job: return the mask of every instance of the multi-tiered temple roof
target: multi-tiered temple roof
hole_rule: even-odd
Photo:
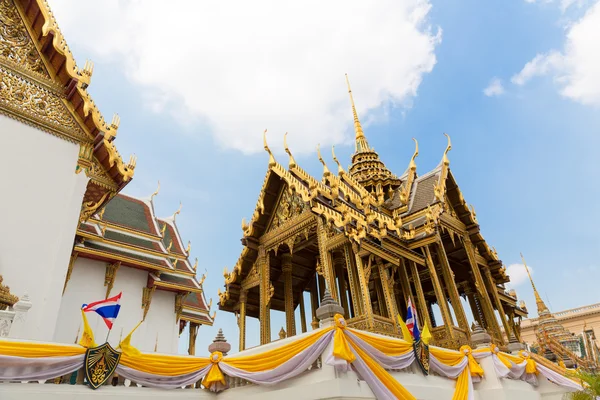
[[[318,289],[322,294],[323,286],[336,287],[331,294],[350,297],[346,308],[355,326],[377,330],[389,334],[396,332],[395,315],[405,309],[408,296],[420,304],[421,321],[433,321],[431,305],[438,304],[444,317],[445,327],[438,326],[438,338],[454,337],[449,326],[453,318],[445,300],[450,299],[456,315],[458,336],[469,336],[468,325],[458,297],[469,297],[473,314],[502,341],[494,310],[499,310],[504,327],[510,330],[514,318],[526,316],[526,312],[516,304],[516,298],[505,291],[503,286],[509,279],[495,251],[484,240],[473,208],[467,204],[449,168],[450,137],[440,165],[419,177],[415,160],[418,155],[418,144],[405,172],[399,177],[393,174],[368,144],[349,88],[355,131],[355,151],[349,171],[344,169],[332,150],[332,157],[337,166],[337,174],[331,171],[319,151],[318,158],[323,165],[322,178],[312,177],[297,164],[289,148],[284,144],[289,160],[287,169],[276,160],[265,139],[264,147],[269,155],[268,169],[255,210],[249,222],[242,222],[244,248],[232,272],[225,271],[225,291],[220,294],[220,309],[240,313],[240,299],[246,300],[242,311],[250,316],[266,319],[265,303],[271,309],[286,311],[290,320],[292,310],[299,306],[303,309],[302,292],[315,293],[315,281],[323,280]],[[265,336],[269,327],[260,326]],[[290,321],[288,331],[294,328]]]
[[[199,282],[196,277],[198,261],[192,264],[190,260],[191,243],[184,244],[176,224],[176,218],[180,210],[168,218],[156,218],[154,211],[154,194],[147,198],[137,198],[123,194],[118,194],[102,210],[80,225],[73,251],[79,256],[112,263],[118,262],[123,266],[149,271],[147,288],[174,292],[182,296],[181,320],[212,326],[214,317],[209,315],[212,302],[206,303],[202,285],[205,275]]]

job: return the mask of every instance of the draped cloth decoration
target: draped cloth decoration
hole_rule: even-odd
[[[483,376],[483,371],[473,357],[471,348],[468,346],[462,346],[459,352],[454,351],[431,346],[430,349],[430,365],[433,370],[444,376],[452,379],[456,379],[456,386],[453,400],[474,400],[472,375],[479,377]]]
[[[82,367],[86,349],[80,346],[51,344],[2,340],[0,343],[0,380],[11,381],[42,381],[51,379],[71,373]]]

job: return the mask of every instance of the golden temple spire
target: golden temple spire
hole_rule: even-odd
[[[370,151],[370,149],[365,136],[361,125],[358,117],[353,97],[347,73],[346,75],[345,73],[349,96],[350,98],[353,115],[354,121],[355,134],[356,148],[356,152]]]
[[[522,252],[520,255],[529,278],[533,289],[537,307],[538,311],[538,314],[544,311],[548,311],[548,309],[543,301],[536,288],[532,278],[530,272],[523,255],[522,256]]]

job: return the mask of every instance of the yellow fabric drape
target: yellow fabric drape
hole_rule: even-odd
[[[416,400],[416,398],[382,367],[358,346],[353,342],[351,338],[347,338],[352,347],[356,353],[365,363],[375,375],[397,399],[406,400]]]
[[[403,334],[403,339],[407,342],[412,344],[413,342],[413,338],[408,328],[405,323],[405,321],[401,318],[399,314],[398,313],[397,318],[398,322],[401,328],[402,336]]]
[[[538,374],[537,365],[536,361],[530,357],[530,353],[525,351],[521,351],[520,350],[519,355],[522,359],[523,360],[527,362],[526,365],[525,372],[529,374]]]
[[[210,360],[213,365],[212,366],[202,382],[205,387],[209,388],[216,383],[220,382],[222,385],[226,385],[226,381],[225,377],[219,367],[219,362],[221,362],[223,358],[222,353],[217,351],[212,353],[210,357]]]
[[[0,340],[0,355],[35,358],[48,357],[64,357],[80,355],[86,353],[86,348],[76,345],[65,345],[45,343],[22,342],[8,341],[4,341]]]
[[[82,318],[83,322],[83,333],[81,338],[78,344],[86,348],[90,348],[97,347],[97,344],[95,343],[93,331],[89,325],[85,312],[81,309]]]
[[[141,324],[143,321],[142,319],[132,330],[120,343],[118,347],[119,348],[120,348],[123,353],[132,356],[137,356],[141,355],[141,353],[138,349],[131,345],[131,341],[132,335],[137,329]]]
[[[262,353],[238,357],[225,357],[222,361],[235,368],[241,369],[250,372],[260,372],[274,369],[314,344],[319,338],[334,329],[334,327],[330,327],[325,329],[319,330],[298,340],[296,340],[287,344]]]
[[[403,340],[387,337],[374,336],[365,332],[353,329],[349,329],[353,334],[371,346],[389,356],[401,356],[412,350],[412,344]]]
[[[350,349],[348,341],[342,328],[337,327],[334,334],[333,355],[338,358],[343,359],[351,363],[356,359],[355,355]]]
[[[483,377],[484,371],[480,365],[473,356],[473,351],[470,346],[465,345],[460,347],[459,351],[467,356],[468,360],[468,366],[471,376],[476,376]]]
[[[452,400],[467,400],[469,396],[469,387],[468,382],[469,376],[469,372],[466,366],[458,377],[456,381],[456,385],[454,394]]]
[[[205,367],[210,363],[209,359],[205,357],[183,356],[156,354],[149,354],[141,353],[138,355],[123,353],[121,357],[120,364],[139,371],[151,374],[167,376],[175,376],[188,374],[199,370]]]
[[[455,366],[461,362],[465,356],[465,354],[454,351],[447,350],[437,347],[430,347],[429,349],[430,353],[436,357],[440,362],[448,366]]]

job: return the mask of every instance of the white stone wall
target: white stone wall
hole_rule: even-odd
[[[106,292],[104,281],[107,263],[80,257],[75,262],[72,274],[61,303],[59,319],[53,341],[64,343],[74,343],[78,330],[83,329],[80,310],[82,305],[105,298]],[[131,343],[142,351],[153,352],[158,334],[158,342],[157,351],[164,353],[177,353],[178,331],[174,309],[175,293],[156,290],[146,320],[133,335]],[[115,281],[110,297],[122,292],[120,313],[114,324],[109,340],[113,347],[117,346],[120,338],[125,337],[143,317],[143,310],[141,306],[143,287],[147,285],[148,273],[144,271],[122,266],[117,271]],[[97,314],[89,312],[87,317],[98,344],[104,343],[108,330],[102,319]]]
[[[79,146],[4,116],[0,114],[0,130],[4,150],[0,159],[0,185],[2,192],[0,199],[0,218],[2,225],[0,232],[0,273],[13,293],[19,296],[28,293],[33,306],[28,313],[21,338],[51,341],[55,330],[61,299],[61,295],[82,202],[88,179],[83,173],[75,175]]]

